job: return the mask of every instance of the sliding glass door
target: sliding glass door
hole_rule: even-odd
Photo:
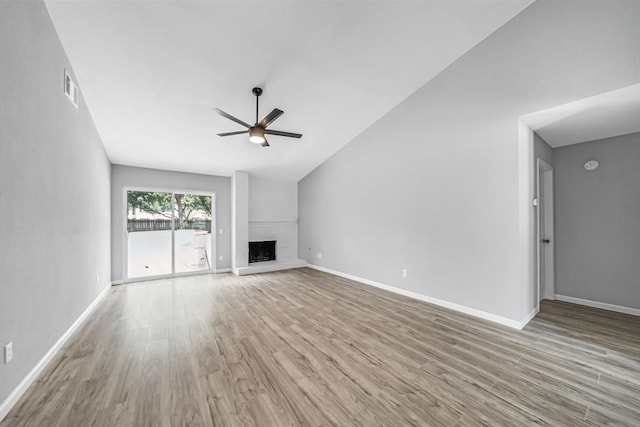
[[[127,196],[127,257],[127,278],[168,275],[173,273],[172,264],[172,219],[173,215],[171,206],[172,193],[158,192],[128,191]]]
[[[212,265],[211,252],[211,196],[174,193],[175,238],[175,272],[180,273],[193,271],[210,270]]]
[[[171,275],[177,273],[184,273],[211,270],[213,266],[212,239],[212,218],[213,200],[212,195],[196,194],[181,192],[163,192],[127,190],[127,278],[131,279],[135,278]]]

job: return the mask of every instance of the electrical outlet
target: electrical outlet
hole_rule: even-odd
[[[100,276],[98,272],[96,275],[96,283],[100,283]]]
[[[402,276],[403,278],[407,278],[408,276],[408,270],[406,269],[402,269]]]
[[[317,258],[320,259],[322,258],[322,253],[317,253]]]
[[[10,342],[4,346],[4,363],[7,364],[12,360],[13,356],[13,346],[12,342]]]
[[[221,228],[220,227],[219,232],[220,235],[223,234],[223,229]]]
[[[222,261],[223,259],[223,255],[219,255],[219,260]]]

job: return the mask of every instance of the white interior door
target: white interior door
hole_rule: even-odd
[[[553,169],[549,164],[538,158],[537,165],[537,198],[538,202],[537,215],[537,232],[538,252],[537,256],[538,270],[538,301],[545,299],[554,299],[555,295],[554,270],[554,242],[553,185]]]

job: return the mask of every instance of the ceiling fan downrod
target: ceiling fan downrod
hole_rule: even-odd
[[[252,90],[253,95],[257,96],[256,97],[256,118],[255,122],[256,126],[258,124],[259,116],[259,97],[262,95],[263,91],[260,87],[254,87]]]

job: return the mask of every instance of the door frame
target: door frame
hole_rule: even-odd
[[[122,283],[131,283],[158,279],[214,273],[217,268],[217,224],[216,193],[212,191],[195,190],[174,188],[170,189],[163,187],[129,186],[123,186],[122,199],[122,205],[124,209],[121,213],[123,219],[122,224],[123,241],[122,246],[122,264],[123,268],[122,275],[123,278]],[[128,276],[128,231],[127,227],[128,215],[128,208],[127,195],[128,191],[154,192],[171,193],[173,202],[175,193],[186,194],[193,194],[211,197],[211,207],[212,211],[211,226],[211,259],[210,268],[191,272],[187,272],[175,273],[175,231],[172,221],[171,248],[171,253],[172,273],[165,275],[158,275],[130,278]]]
[[[536,158],[536,198],[537,202],[536,215],[536,245],[537,305],[539,309],[541,299],[555,299],[555,266],[554,262],[555,244],[554,213],[554,170],[552,166],[540,158]],[[549,239],[544,255],[544,259],[542,259],[543,239]],[[541,232],[541,224],[544,224],[545,233],[544,237]],[[544,280],[544,295],[540,294]]]

